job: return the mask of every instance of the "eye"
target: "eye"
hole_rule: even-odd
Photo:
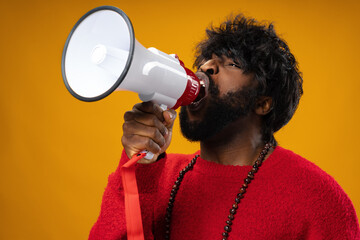
[[[235,67],[241,69],[241,66],[238,64],[231,62],[233,63],[229,63],[228,66]]]

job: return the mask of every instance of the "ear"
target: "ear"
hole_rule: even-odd
[[[261,96],[257,99],[255,107],[255,113],[259,115],[265,115],[269,113],[272,109],[273,107],[272,102],[272,98],[267,96]]]

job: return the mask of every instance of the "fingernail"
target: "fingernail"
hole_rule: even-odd
[[[174,113],[173,115],[170,111],[169,113],[168,111],[170,119],[173,119],[174,117]]]

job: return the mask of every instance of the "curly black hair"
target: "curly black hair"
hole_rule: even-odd
[[[207,37],[197,45],[196,50],[194,67],[198,67],[203,60],[211,59],[213,54],[220,56],[226,56],[238,62],[244,73],[252,73],[258,84],[258,96],[268,96],[272,98],[272,109],[268,114],[263,117],[262,133],[264,141],[276,143],[273,134],[289,122],[297,108],[300,98],[303,93],[302,83],[303,83],[302,75],[298,68],[297,62],[285,41],[277,35],[272,24],[266,23],[260,23],[254,19],[248,18],[240,14],[224,22],[218,27],[211,27],[206,30]]]

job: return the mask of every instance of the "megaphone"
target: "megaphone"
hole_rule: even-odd
[[[69,92],[79,100],[91,102],[99,100],[107,96],[115,90],[128,90],[138,93],[141,101],[151,101],[175,109],[180,106],[188,105],[196,99],[200,89],[200,82],[193,72],[186,68],[182,62],[174,55],[169,55],[154,48],[145,48],[135,39],[133,27],[127,15],[121,10],[112,6],[101,6],[87,12],[74,26],[66,41],[62,57],[62,74],[64,82]]]

